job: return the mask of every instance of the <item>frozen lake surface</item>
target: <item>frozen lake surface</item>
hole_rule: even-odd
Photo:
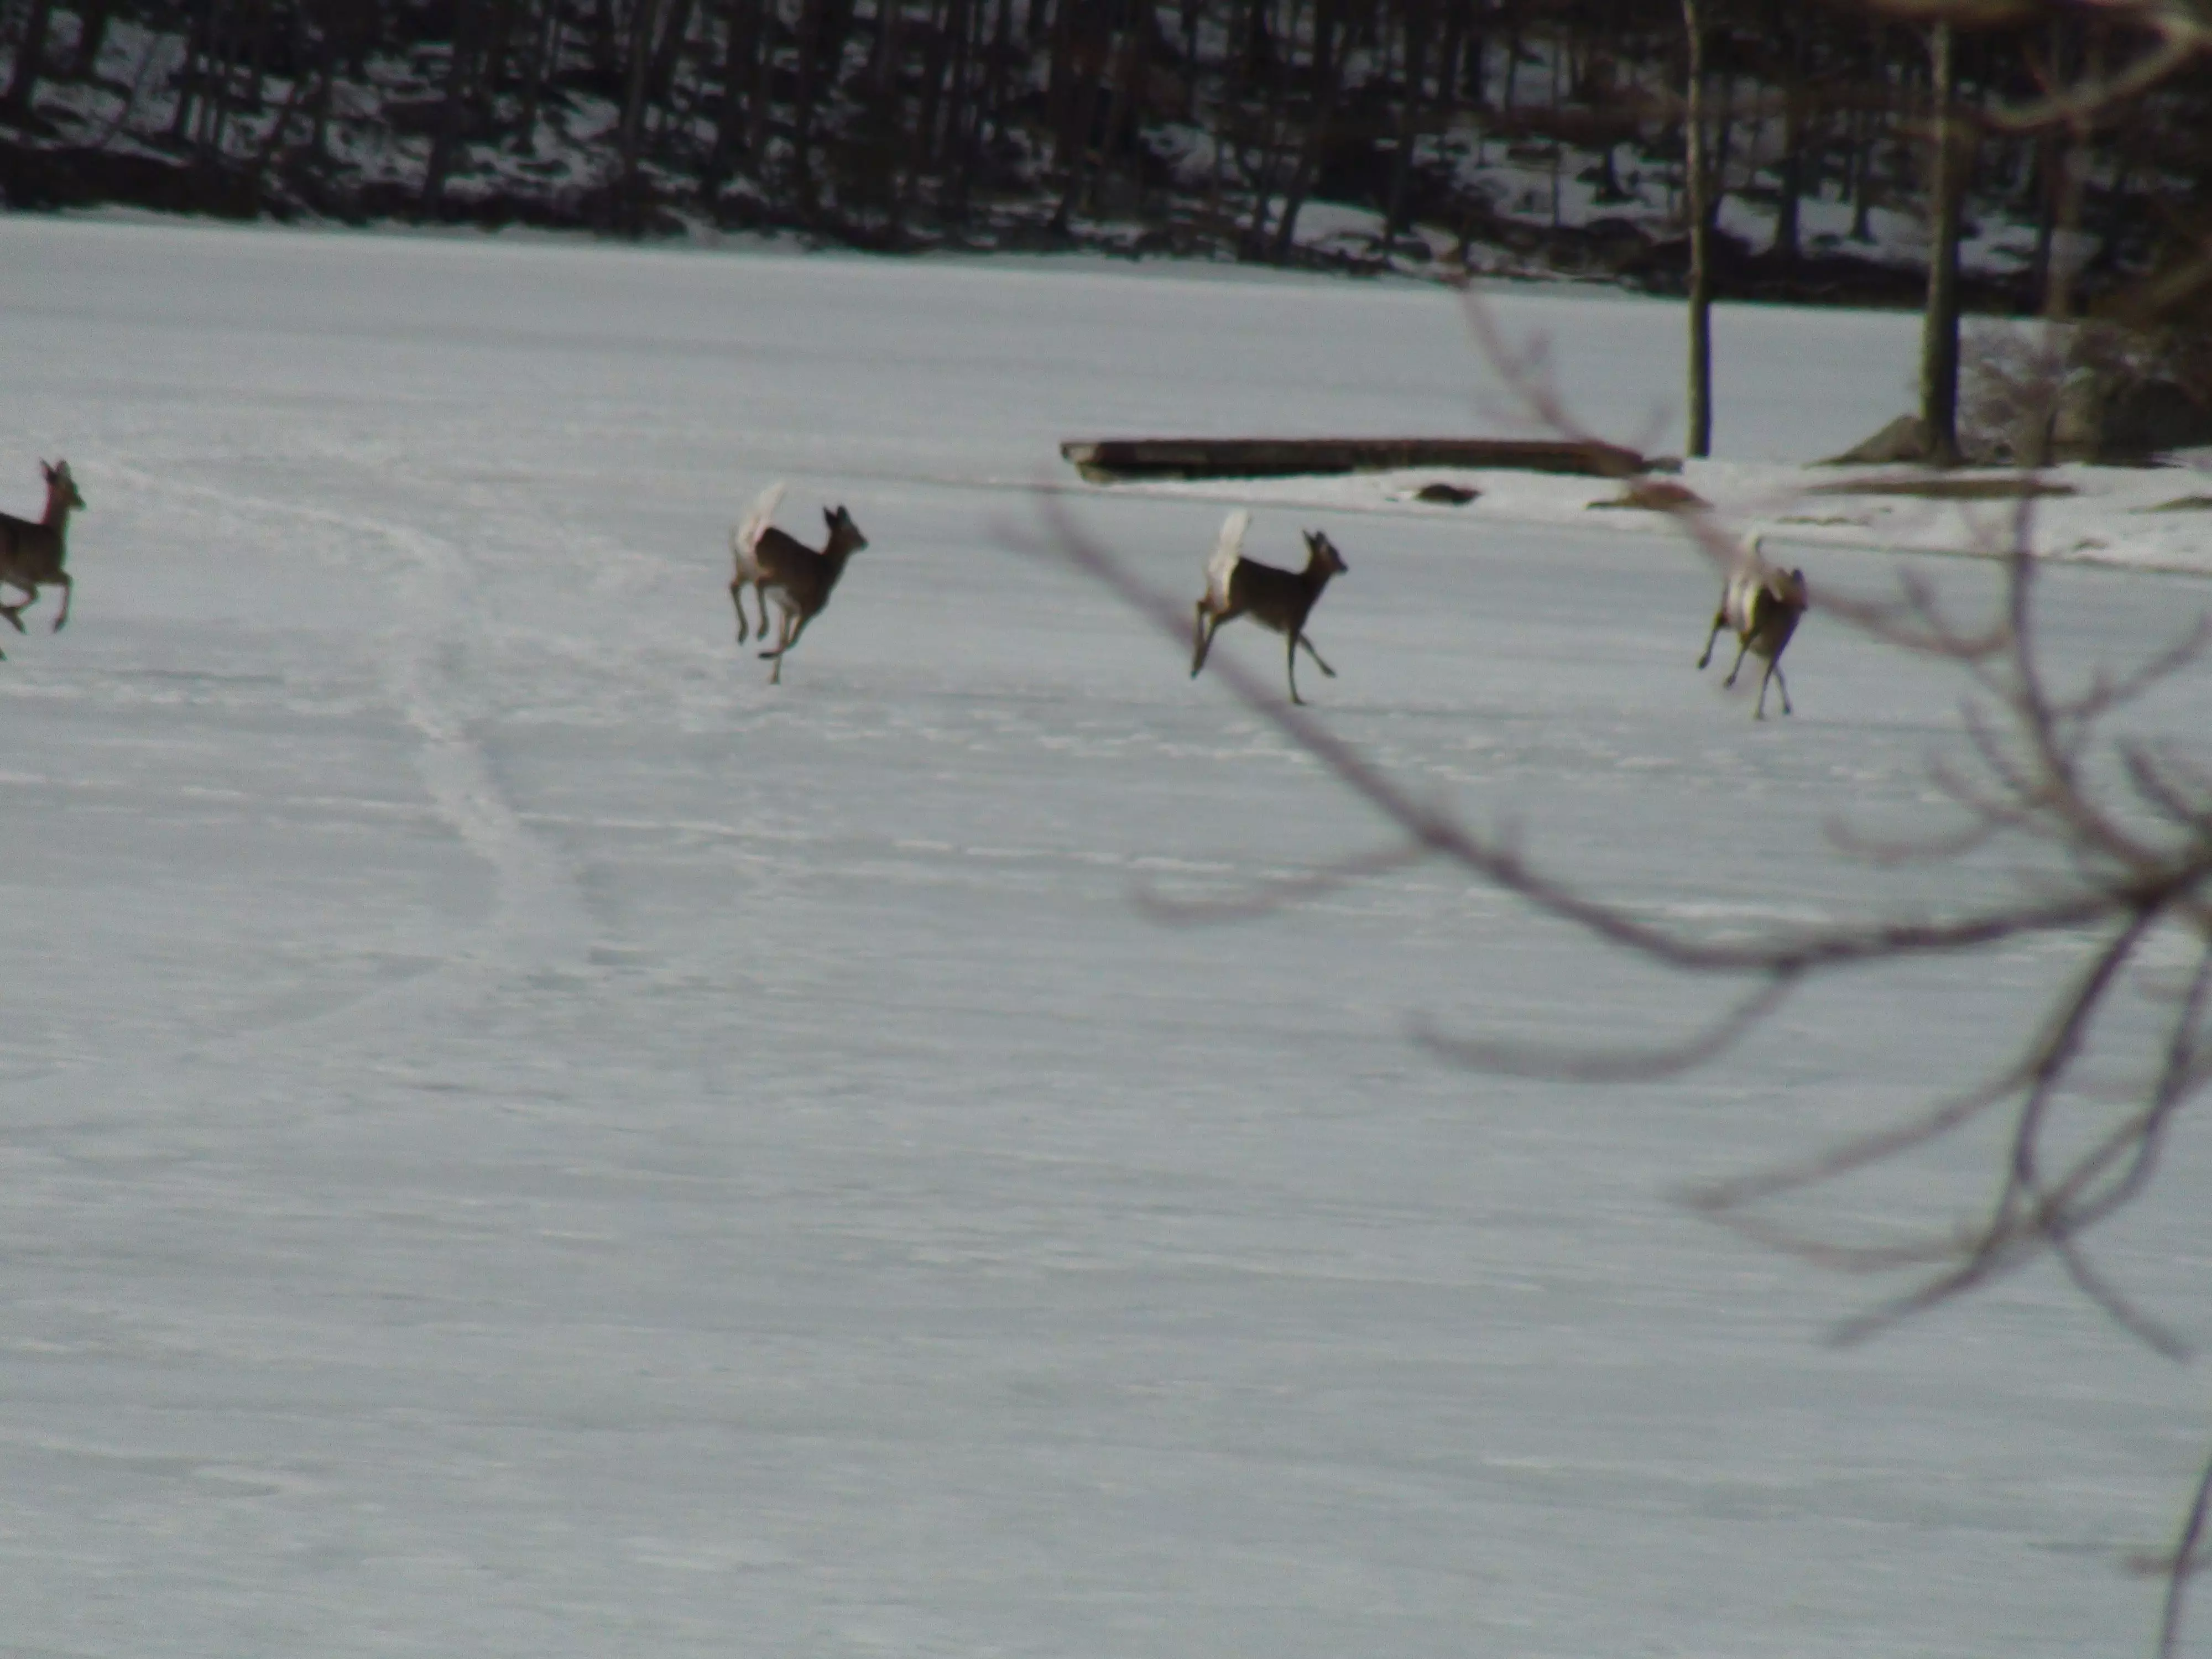
[[[68,631],[0,638],[1,982],[0,1653],[1133,1656],[2131,1656],[2148,1650],[2157,1595],[2120,1564],[2169,1535],[2203,1451],[2203,1376],[2148,1358],[2044,1273],[1863,1348],[1820,1341],[1874,1288],[1814,1276],[1693,1219],[1670,1194],[1888,1118],[2001,1052],[2070,957],[2050,941],[1972,966],[1832,984],[1728,1064],[1669,1085],[1593,1090],[1462,1074],[1408,1044],[1409,1018],[1531,1038],[1672,1034],[1715,995],[1634,973],[1441,870],[1414,870],[1259,922],[1164,928],[1132,904],[1146,882],[1208,892],[1370,842],[1374,824],[1166,642],[1058,567],[1006,552],[1063,438],[1117,432],[1481,431],[1484,379],[1444,297],[1411,287],[0,219],[0,353],[9,382],[2,503],[35,508],[35,456],[68,455],[91,506],[70,532],[78,602]],[[1332,728],[1607,893],[1685,916],[1844,915],[1884,890],[1824,848],[1831,815],[1913,823],[1957,690],[1813,619],[1788,658],[1798,715],[1763,724],[1692,670],[1714,583],[1668,538],[1480,516],[1261,511],[1249,550],[1288,563],[1302,525],[1328,527],[1351,563],[1311,628],[1340,678],[1302,678]],[[1796,461],[1845,446],[1903,406],[1913,318],[1725,312],[1718,444],[1741,461]],[[793,529],[843,500],[872,540],[775,688],[732,641],[726,534],[746,500],[781,477]],[[1601,429],[1661,448],[1680,367],[1677,312],[1643,301],[1533,294],[1500,302],[1510,326],[1551,333],[1571,394]],[[2103,1259],[2140,1297],[2201,1338],[2211,1152],[2198,1125]],[[2182,578],[2069,570],[2052,576],[2053,649],[2071,666],[2124,658],[2212,593]],[[1195,595],[1218,503],[1091,494],[1068,504],[1162,585]],[[1985,1196],[1984,1146],[1887,1182],[1848,1220],[1928,1219]],[[1814,585],[1883,581],[1877,555],[1806,550]],[[1217,647],[1274,669],[1276,641],[1238,623]]]

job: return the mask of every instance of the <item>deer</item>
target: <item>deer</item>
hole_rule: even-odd
[[[1747,653],[1766,659],[1753,718],[1762,720],[1768,680],[1779,684],[1784,715],[1793,712],[1779,660],[1810,600],[1802,569],[1784,570],[1768,564],[1762,556],[1763,537],[1754,534],[1745,538],[1736,566],[1727,577],[1705,650],[1696,666],[1701,671],[1710,665],[1716,641],[1723,628],[1735,632],[1740,648],[1723,685],[1733,687]]]
[[[43,518],[36,523],[0,514],[0,584],[15,587],[27,596],[13,607],[0,603],[0,612],[19,634],[27,632],[19,614],[35,601],[41,586],[60,586],[64,595],[52,629],[58,633],[68,619],[74,584],[64,568],[67,522],[71,510],[87,507],[64,459],[52,465],[40,462],[48,492]]]
[[[1310,557],[1303,571],[1285,570],[1241,556],[1243,544],[1250,522],[1250,512],[1239,508],[1227,514],[1206,568],[1206,592],[1197,601],[1191,676],[1194,678],[1203,668],[1215,634],[1222,624],[1242,615],[1285,637],[1290,694],[1293,704],[1303,704],[1294,678],[1297,651],[1302,646],[1326,676],[1335,678],[1335,671],[1323,659],[1303,631],[1307,619],[1331,578],[1349,569],[1337,549],[1322,532],[1303,532]]]
[[[760,636],[768,635],[767,597],[772,593],[781,615],[778,643],[758,654],[775,663],[769,684],[780,684],[783,657],[798,641],[808,623],[826,606],[851,555],[870,544],[843,505],[823,509],[828,538],[822,550],[811,549],[769,522],[786,488],[781,482],[763,493],[732,535],[732,546],[737,569],[730,588],[738,612],[740,645],[748,638],[741,591],[749,582],[755,589],[761,610]]]

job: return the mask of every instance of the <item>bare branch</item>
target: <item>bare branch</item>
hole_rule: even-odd
[[[1802,979],[1801,972],[1781,971],[1702,1031],[1675,1044],[1596,1053],[1583,1048],[1553,1048],[1495,1040],[1474,1040],[1445,1036],[1426,1018],[1415,1022],[1414,1040],[1434,1054],[1479,1070],[1509,1075],[1589,1082],[1625,1082],[1679,1075],[1722,1056],[1772,1012]]]
[[[2212,1460],[2209,1460],[2198,1482],[2169,1565],[2166,1567],[2167,1584],[2161,1616],[2159,1650],[2160,1659],[2172,1659],[2178,1650],[2183,1604],[2188,1579],[2204,1565],[2197,1555],[2207,1522],[2208,1509],[2212,1509]]]

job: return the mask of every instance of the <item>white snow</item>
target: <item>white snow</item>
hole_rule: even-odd
[[[1592,1090],[1462,1074],[1407,1042],[1408,1018],[1540,1041],[1671,1035],[1718,998],[1619,964],[1443,870],[1420,869],[1257,922],[1171,928],[1132,902],[1144,888],[1214,893],[1371,842],[1376,829],[1305,760],[1099,592],[1003,542],[1037,532],[1040,482],[1165,587],[1194,598],[1224,499],[1256,507],[1249,553],[1294,564],[1300,526],[1326,527],[1349,562],[1310,626],[1340,678],[1304,684],[1334,730],[1610,895],[1714,922],[1853,911],[1923,878],[1870,877],[1826,850],[1825,822],[1921,823],[1958,688],[1808,618],[1786,661],[1797,716],[1760,724],[1692,668],[1716,585],[1653,526],[1498,480],[1466,510],[1265,488],[1109,492],[1072,485],[1055,443],[1117,433],[1480,432],[1503,408],[1437,290],[1011,263],[892,262],[15,218],[0,220],[9,511],[35,509],[36,458],[67,455],[91,506],[71,526],[71,626],[0,639],[5,1048],[0,1048],[0,1650],[27,1654],[1552,1655],[2139,1655],[2157,1599],[2122,1563],[2168,1535],[2203,1449],[2202,1377],[2145,1356],[2041,1273],[1863,1348],[1820,1341],[1875,1290],[1802,1271],[1692,1219],[1671,1194],[1891,1116],[2000,1054],[2071,959],[2057,944],[1826,987],[1735,1060],[1680,1083]],[[1913,319],[1731,308],[1721,315],[1720,479],[1765,483],[1903,408]],[[789,527],[846,501],[871,541],[773,689],[732,638],[728,530],[764,484],[787,477]],[[1500,300],[1509,327],[1548,333],[1577,406],[1625,441],[1671,442],[1680,314],[1662,304],[1555,293]],[[2176,1140],[2159,1191],[2106,1243],[2107,1271],[2201,1339],[2203,1133]],[[2193,580],[2069,568],[2051,577],[2052,647],[2075,673],[2158,641],[2204,602]],[[1979,1146],[1960,1148],[1827,1206],[1863,1228],[1940,1218],[1988,1192]],[[1878,586],[1897,562],[1799,530],[1767,542],[1826,585]],[[2201,742],[2202,671],[2143,719]],[[1216,648],[1278,669],[1275,637],[1232,625]]]

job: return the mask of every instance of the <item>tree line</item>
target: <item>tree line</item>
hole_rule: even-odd
[[[689,222],[775,227],[873,248],[1119,238],[1131,246],[1287,264],[1316,258],[1299,231],[1315,201],[1355,204],[1376,216],[1369,246],[1332,253],[1348,264],[1506,246],[1531,261],[1680,284],[1687,258],[1663,222],[1686,209],[1690,39],[1680,0],[9,0],[0,107],[11,198],[28,202],[167,168],[173,199],[234,210],[544,220],[638,234]],[[1924,25],[1863,6],[1798,0],[1698,0],[1709,163],[1721,200],[1739,205],[1721,277],[1754,285],[1878,247],[1885,214],[1927,217],[1932,63]],[[2144,271],[2196,234],[2212,179],[2212,70],[2194,67],[2085,132],[1974,131],[1961,193],[1969,216],[1999,215],[2033,240],[1991,298],[2035,309],[2060,248],[2062,175],[2082,191],[2081,280]],[[1966,118],[2139,50],[2124,10],[1989,3],[1960,31],[1948,72]]]

